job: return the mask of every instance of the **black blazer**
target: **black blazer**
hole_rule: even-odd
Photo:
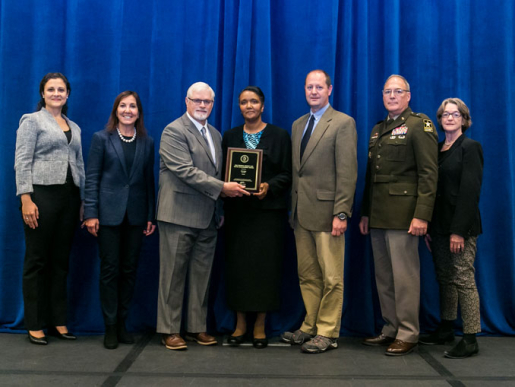
[[[86,173],[84,219],[98,218],[100,225],[112,226],[121,225],[126,214],[130,225],[145,225],[149,221],[153,221],[155,217],[154,153],[154,142],[150,136],[136,137],[136,149],[131,170],[127,170],[121,139],[116,132],[102,131],[94,133],[89,154]]]
[[[476,236],[482,233],[479,203],[483,169],[483,152],[480,143],[461,135],[447,152],[439,152],[439,169],[437,193],[431,225],[431,232],[443,234],[456,234],[463,237]],[[443,141],[439,145],[439,150],[443,147]]]
[[[287,131],[271,124],[267,124],[260,139],[257,149],[263,149],[263,164],[261,182],[265,182],[269,184],[269,190],[263,201],[254,196],[237,198],[226,198],[224,204],[226,209],[233,204],[240,204],[249,205],[256,208],[269,209],[287,209],[292,177],[292,160],[291,139]],[[227,150],[230,147],[246,148],[243,136],[243,126],[239,126],[229,130],[224,133],[222,143],[224,165],[223,170],[225,175],[226,166]]]

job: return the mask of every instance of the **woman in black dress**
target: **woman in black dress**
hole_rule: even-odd
[[[477,354],[479,350],[475,334],[481,331],[479,297],[476,285],[474,264],[477,247],[476,246],[478,236],[482,231],[479,204],[483,167],[483,154],[481,145],[463,134],[472,124],[468,107],[459,98],[450,98],[443,101],[437,112],[437,119],[445,134],[445,140],[439,144],[439,171],[437,192],[433,215],[426,241],[432,251],[437,278],[440,288],[441,323],[436,331],[425,337],[421,337],[419,342],[428,345],[443,344],[454,341],[453,321],[457,318],[457,311],[459,303],[463,322],[463,338],[454,348],[444,353],[447,358],[464,358]]]
[[[228,147],[232,147],[263,150],[263,163],[260,190],[249,197],[225,198],[226,252],[226,280],[227,302],[230,309],[236,311],[237,321],[235,330],[228,340],[229,344],[237,345],[243,342],[247,329],[247,313],[255,313],[256,317],[253,333],[253,345],[257,348],[265,348],[268,344],[265,332],[265,324],[266,312],[279,309],[280,303],[280,286],[282,258],[284,251],[285,232],[287,228],[287,204],[291,180],[291,138],[285,130],[262,121],[265,96],[259,87],[248,86],[239,94],[239,105],[246,124],[228,130],[224,135],[222,144],[225,161]]]

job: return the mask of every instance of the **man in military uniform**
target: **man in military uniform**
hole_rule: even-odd
[[[365,235],[370,232],[374,259],[375,273],[382,315],[386,323],[379,336],[365,339],[362,344],[374,346],[388,345],[385,355],[398,356],[410,353],[417,344],[419,333],[420,279],[420,265],[418,251],[419,237],[426,234],[428,223],[431,219],[437,184],[437,133],[431,121],[426,115],[412,112],[408,105],[411,97],[409,84],[403,76],[391,75],[386,81],[383,91],[383,101],[389,117],[374,126],[370,137],[365,187],[361,211],[360,232]]]

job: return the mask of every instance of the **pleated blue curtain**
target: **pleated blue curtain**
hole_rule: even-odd
[[[0,146],[0,164],[3,180],[0,192],[0,331],[23,330],[23,307],[21,284],[24,249],[23,230],[15,191],[13,166],[16,131],[20,117],[36,108],[39,81],[47,71],[65,72],[72,84],[69,117],[82,128],[83,151],[87,159],[92,134],[105,126],[116,94],[126,89],[137,91],[142,98],[147,128],[158,144],[163,127],[184,113],[186,89],[197,80],[209,83],[217,94],[210,122],[222,132],[242,123],[237,100],[240,90],[249,84],[261,86],[266,96],[264,119],[290,131],[292,122],[308,111],[303,88],[306,73],[320,67],[332,75],[334,88],[331,104],[357,119],[359,172],[354,211],[347,237],[345,272],[345,299],[342,321],[343,335],[370,335],[382,325],[376,291],[370,241],[359,234],[358,225],[367,154],[368,138],[373,125],[386,116],[380,91],[387,76],[396,72],[406,76],[412,87],[411,108],[435,118],[435,113],[443,98],[458,96],[471,108],[473,124],[467,135],[483,143],[485,168],[481,200],[484,234],[479,238],[476,276],[480,293],[483,331],[496,334],[515,334],[515,306],[514,135],[511,129],[515,118],[514,2],[498,0],[419,0],[321,0],[199,0],[194,2],[155,0],[142,1],[130,0],[57,0],[50,2],[3,0],[0,4],[0,106],[4,107],[0,120],[3,136]],[[98,262],[96,240],[78,228],[71,257],[69,292],[71,329],[81,332],[100,332],[103,328],[98,297]],[[152,329],[155,325],[159,263],[157,234],[145,240],[140,262],[135,300],[128,324],[135,329]],[[286,242],[281,310],[269,316],[269,330],[273,335],[298,325],[304,313],[298,285],[294,240],[291,232]],[[233,328],[234,317],[224,304],[223,231],[221,233],[212,277],[209,323],[212,330],[226,332]],[[438,320],[438,292],[431,256],[421,243],[421,328],[432,329]],[[156,152],[156,178],[159,157]]]

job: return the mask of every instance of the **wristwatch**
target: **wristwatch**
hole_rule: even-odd
[[[339,220],[343,221],[347,219],[347,215],[343,212],[339,213],[335,215],[337,216]]]

